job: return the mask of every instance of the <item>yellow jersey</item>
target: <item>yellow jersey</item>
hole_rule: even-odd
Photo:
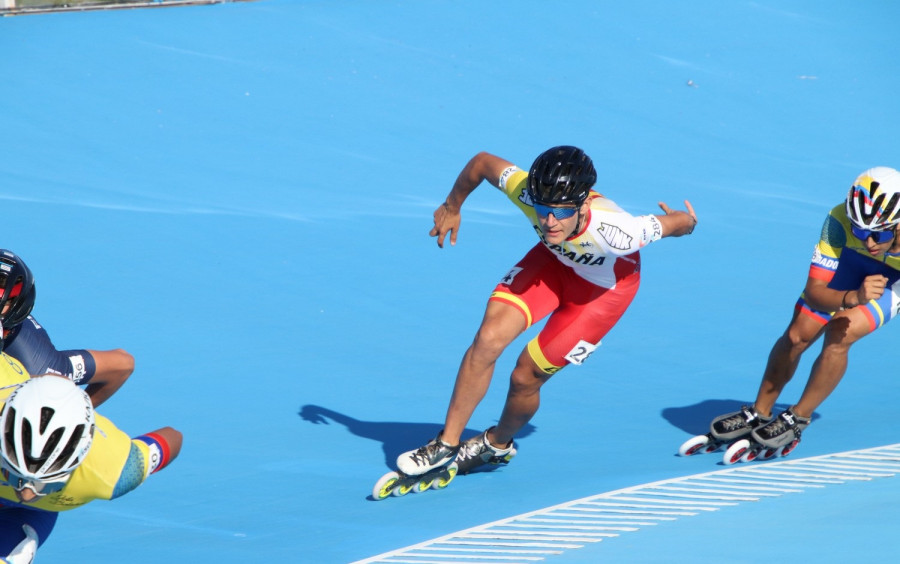
[[[91,446],[85,459],[73,472],[71,477],[62,490],[47,495],[27,504],[18,502],[15,489],[0,480],[0,506],[12,506],[56,512],[77,508],[96,499],[114,499],[132,490],[142,483],[151,470],[150,444],[140,439],[132,439],[106,418],[95,413],[95,428]],[[30,377],[19,361],[4,353],[0,353],[0,404],[4,403],[15,388]]]

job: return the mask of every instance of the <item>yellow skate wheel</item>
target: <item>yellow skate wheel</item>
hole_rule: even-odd
[[[456,463],[452,463],[445,471],[440,473],[435,479],[432,487],[435,489],[442,489],[448,486],[450,482],[454,479],[458,472],[458,467]]]
[[[386,474],[375,483],[372,494],[376,500],[382,500],[390,496],[396,484],[400,478],[398,473],[393,471]]]
[[[412,490],[416,493],[420,493],[425,491],[430,488],[435,481],[435,476],[423,478],[416,482]]]
[[[395,486],[392,492],[391,492],[393,496],[402,496],[406,495],[411,492],[416,484],[407,484],[402,481]]]

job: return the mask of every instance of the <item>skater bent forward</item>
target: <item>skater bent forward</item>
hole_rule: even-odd
[[[829,212],[814,251],[805,288],[797,302],[789,326],[773,345],[754,404],[734,414],[722,416],[713,421],[710,435],[717,440],[721,434],[726,442],[749,435],[756,444],[769,450],[792,448],[810,422],[813,413],[835,389],[847,369],[849,348],[857,341],[881,327],[897,314],[900,289],[900,172],[890,167],[877,167],[865,171],[855,180],[845,200]],[[813,366],[804,391],[796,404],[776,416],[772,410],[779,395],[793,376],[804,351],[824,334],[823,347]]]
[[[494,289],[474,341],[463,357],[441,434],[427,445],[399,456],[397,466],[405,474],[418,475],[456,461],[462,474],[484,463],[508,461],[514,453],[513,437],[537,412],[541,386],[567,364],[582,364],[626,310],[637,292],[640,278],[640,248],[664,237],[691,234],[698,221],[690,202],[685,201],[687,211],[675,211],[660,202],[664,214],[632,216],[611,200],[592,190],[597,176],[591,159],[579,148],[559,145],[539,155],[528,172],[497,156],[482,151],[470,160],[459,175],[447,198],[434,213],[434,226],[430,233],[442,249],[447,237],[454,246],[461,220],[460,208],[471,192],[485,180],[501,190],[525,215],[541,240],[505,275]],[[497,359],[515,338],[546,316],[548,322],[521,352],[511,376],[507,398],[498,424],[460,445],[461,434],[489,386]]]
[[[61,374],[79,385],[84,386],[95,408],[100,405],[119,389],[133,372],[134,362],[132,355],[122,349],[106,350],[102,351],[85,349],[59,350],[53,344],[48,333],[31,314],[36,298],[36,284],[31,271],[20,256],[8,250],[0,249],[0,323],[2,327],[3,351],[20,362],[30,374]]]

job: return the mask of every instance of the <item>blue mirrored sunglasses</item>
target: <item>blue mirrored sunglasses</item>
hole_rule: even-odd
[[[547,217],[552,214],[557,220],[561,220],[569,218],[575,215],[577,211],[577,207],[552,207],[541,204],[534,203],[534,208],[538,215],[543,217]]]
[[[862,229],[852,225],[851,230],[854,236],[864,242],[871,237],[877,244],[885,243],[891,241],[894,237],[894,230],[892,229],[877,231]]]

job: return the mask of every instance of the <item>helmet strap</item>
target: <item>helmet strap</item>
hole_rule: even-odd
[[[582,213],[582,209],[584,202],[583,200],[582,202],[578,207],[576,224],[574,230],[567,237],[567,239],[577,234],[581,230],[583,218],[586,216]]]

